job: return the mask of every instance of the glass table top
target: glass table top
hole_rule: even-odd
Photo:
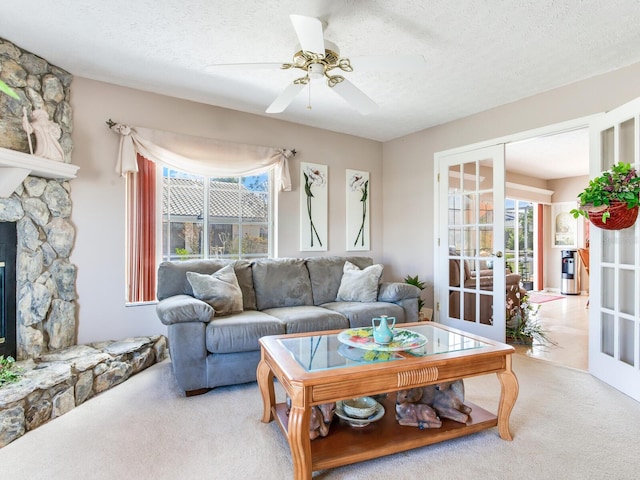
[[[406,328],[425,336],[427,341],[424,345],[416,349],[403,352],[390,351],[365,350],[344,343],[339,340],[337,334],[287,338],[278,339],[279,343],[288,351],[304,369],[310,372],[315,371],[348,367],[365,364],[384,362],[431,355],[456,352],[490,346],[490,344],[430,325],[422,325]],[[401,325],[397,327],[406,329]]]

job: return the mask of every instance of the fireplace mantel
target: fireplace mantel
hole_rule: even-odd
[[[0,148],[0,198],[8,198],[28,175],[52,179],[71,179],[76,177],[76,173],[79,167],[75,165],[67,163],[55,161],[10,149]]]

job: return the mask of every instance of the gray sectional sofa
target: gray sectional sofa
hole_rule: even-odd
[[[243,260],[222,260],[218,259],[164,262],[159,266],[157,295],[158,299],[157,313],[163,324],[167,325],[172,368],[179,385],[188,395],[200,393],[214,387],[255,381],[260,352],[258,341],[262,336],[371,326],[371,318],[383,315],[395,317],[397,323],[417,321],[420,289],[404,283],[379,282],[382,266],[374,265],[370,257],[326,257]]]

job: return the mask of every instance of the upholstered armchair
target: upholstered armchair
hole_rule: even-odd
[[[450,286],[449,295],[449,316],[453,318],[475,321],[476,317],[476,293],[464,292],[464,314],[461,318],[460,305],[461,288],[475,288],[479,283],[480,295],[479,307],[480,311],[480,323],[491,324],[493,316],[493,301],[492,297],[494,270],[490,269],[484,269],[476,271],[471,270],[468,260],[450,259],[449,282]],[[527,293],[520,285],[521,276],[506,269],[505,274],[505,291],[507,308],[513,308],[520,305],[520,299]]]

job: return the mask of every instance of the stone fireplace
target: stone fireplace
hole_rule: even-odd
[[[75,229],[71,220],[72,209],[69,179],[74,178],[78,168],[70,164],[72,146],[72,111],[69,101],[72,75],[4,39],[0,39],[0,78],[18,95],[19,100],[0,93],[0,222],[15,223],[15,239],[8,233],[3,240],[5,248],[12,248],[17,256],[7,261],[11,266],[15,265],[15,274],[4,275],[4,292],[16,292],[15,313],[5,311],[5,345],[16,342],[14,355],[19,359],[36,358],[48,352],[76,344],[76,295],[75,291],[76,269],[69,261],[75,238]],[[30,155],[30,148],[34,142],[27,135],[22,126],[23,116],[37,109],[46,110],[50,119],[58,125],[62,132],[59,142],[64,151],[65,162],[58,162]],[[10,307],[12,298],[3,303]]]
[[[74,345],[76,338],[76,295],[75,290],[76,268],[69,260],[75,237],[75,230],[70,221],[71,207],[68,182],[28,176],[19,187],[17,192],[8,198],[0,198],[0,222],[15,222],[15,259],[7,259],[5,263],[15,261],[15,275],[4,275],[5,304],[9,305],[11,301],[10,293],[15,292],[16,302],[12,319],[8,311],[5,319],[8,325],[7,332],[11,332],[10,322],[15,320],[16,359],[36,358],[51,351]],[[11,242],[6,242],[8,250]],[[7,344],[12,343],[9,337]]]
[[[96,395],[124,381],[167,356],[166,339],[162,336],[128,338],[120,341],[108,340],[87,345],[77,345],[77,301],[76,286],[77,268],[69,261],[76,237],[72,219],[71,182],[79,168],[70,163],[72,147],[72,111],[69,101],[72,75],[0,37],[0,79],[17,93],[19,100],[0,93],[0,281],[4,295],[0,301],[6,327],[0,327],[1,355],[16,356],[21,370],[20,381],[0,386],[0,448],[45,423],[64,414]],[[64,162],[32,156],[28,137],[22,126],[23,115],[37,109],[44,110],[63,132],[59,142],[64,152]]]

